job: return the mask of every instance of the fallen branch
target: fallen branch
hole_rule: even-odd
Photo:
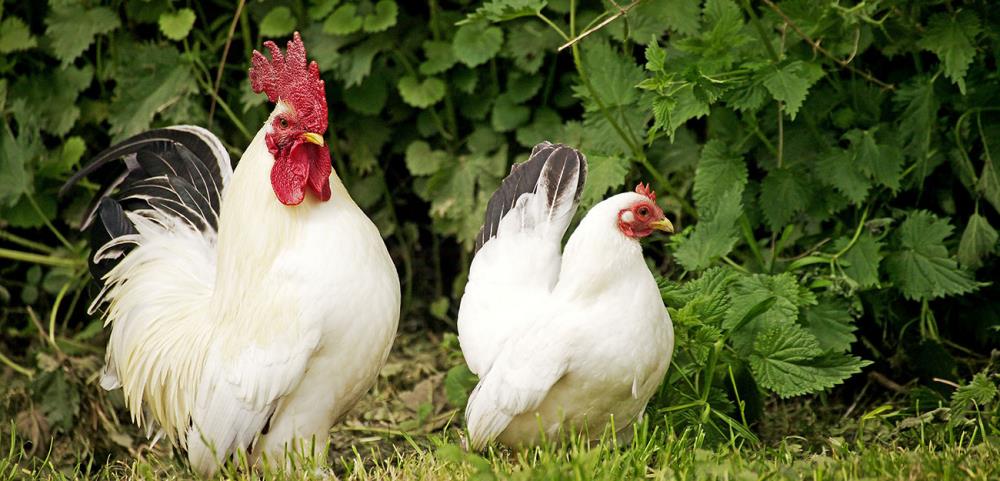
[[[572,46],[573,45],[594,32],[599,30],[616,19],[626,14],[634,7],[639,4],[642,0],[636,0],[624,7],[618,7],[618,12],[609,17],[597,25],[587,30],[564,44],[557,49],[561,51]]]

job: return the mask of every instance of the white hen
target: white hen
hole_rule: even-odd
[[[458,325],[460,343],[468,366],[480,379],[465,409],[473,449],[480,449],[494,439],[511,446],[537,444],[542,436],[554,440],[561,431],[587,432],[591,438],[600,436],[610,419],[620,433],[638,419],[663,378],[673,351],[673,328],[654,279],[644,261],[639,240],[656,230],[673,230],[655,201],[655,195],[644,187],[612,197],[594,206],[578,225],[560,256],[560,242],[577,208],[586,173],[586,159],[570,147],[545,143],[536,146],[527,162],[516,165],[490,201],[459,312]]]

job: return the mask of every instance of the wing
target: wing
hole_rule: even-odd
[[[215,355],[210,356],[206,364],[206,374],[199,389],[199,400],[191,416],[191,425],[187,434],[187,447],[189,459],[193,467],[203,474],[210,475],[232,455],[238,452],[252,453],[261,435],[266,435],[272,417],[280,413],[282,400],[299,384],[318,345],[320,337],[318,329],[299,331],[292,329],[280,334],[276,332],[265,336],[253,335],[247,336],[255,340],[239,344],[245,346],[230,356],[224,346],[233,344],[221,340]]]
[[[552,388],[565,374],[568,368],[569,359],[563,343],[551,343],[552,336],[538,334],[506,344],[488,371],[481,376],[479,383],[471,395],[466,410],[466,421],[470,436],[471,448],[480,450],[502,433],[515,416],[536,410]]]
[[[201,127],[182,125],[153,130],[136,135],[101,152],[92,162],[72,176],[60,190],[62,195],[85,177],[110,165],[118,166],[110,181],[103,184],[101,192],[87,213],[83,227],[89,227],[94,255],[90,260],[90,269],[99,284],[105,276],[137,243],[135,223],[128,217],[127,212],[146,213],[153,211],[181,221],[195,230],[213,237],[217,229],[222,190],[232,175],[231,159],[219,139]]]
[[[586,160],[581,153],[568,147],[544,142],[534,148],[528,161],[515,166],[489,201],[484,224],[477,238],[477,248],[459,310],[458,323],[459,336],[464,356],[471,370],[477,374],[485,371],[496,356],[500,343],[512,334],[523,331],[523,324],[547,303],[551,290],[556,283],[561,261],[561,240],[577,208],[587,172]]]

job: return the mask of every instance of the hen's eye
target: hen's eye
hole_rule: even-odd
[[[288,122],[285,118],[281,117],[279,119],[279,124],[281,128],[287,128],[288,126]]]
[[[646,217],[649,213],[649,209],[645,206],[643,206],[638,209],[638,214],[642,217]]]

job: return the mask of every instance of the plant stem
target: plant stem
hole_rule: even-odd
[[[547,17],[539,11],[540,12],[536,12],[536,17],[540,19],[549,26],[561,36],[564,40],[568,40],[569,38],[566,33]]]
[[[52,254],[55,250],[47,245],[26,239],[4,230],[0,230],[0,240],[6,240],[26,248],[33,249],[48,254]]]
[[[756,13],[750,5],[748,0],[744,0],[740,3],[743,9],[749,16],[754,27],[761,39],[761,40],[772,59],[774,63],[780,62],[780,58],[767,36],[767,33],[759,19]]]
[[[225,64],[235,31],[237,25],[241,17],[241,13],[245,4],[245,0],[239,0],[234,16],[229,29],[221,58],[218,66],[213,89],[213,95],[207,122],[207,127],[211,130],[216,104],[217,94],[220,88],[224,68]]]
[[[49,341],[54,345],[55,343],[55,323],[59,309],[61,303],[72,283],[71,281],[64,284],[58,293],[51,309],[48,330]]]
[[[0,353],[0,362],[1,362],[17,372],[24,375],[30,379],[32,379],[34,375],[33,370],[23,367],[16,363],[1,352]]]
[[[69,242],[54,226],[45,215],[42,211],[32,195],[30,194],[25,194],[26,199],[28,200],[34,210],[47,227],[68,250],[73,251],[74,247]]]
[[[0,258],[4,258],[13,260],[58,267],[78,267],[82,264],[79,260],[49,255],[43,255],[15,250],[0,248]]]

